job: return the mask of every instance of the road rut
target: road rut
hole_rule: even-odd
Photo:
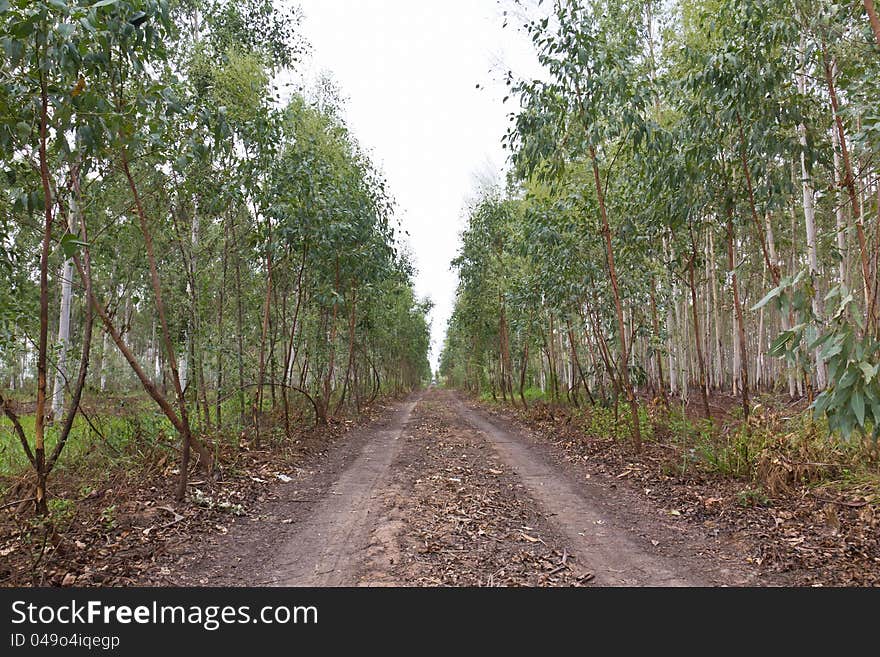
[[[322,502],[318,504],[309,518],[294,528],[288,540],[278,548],[268,567],[269,577],[254,584],[285,586],[342,586],[352,584],[366,547],[370,531],[370,514],[375,512],[375,501],[400,446],[400,437],[417,402],[413,400],[404,403],[396,412],[387,428],[377,431],[354,462],[344,471]]]
[[[212,585],[257,586],[663,586],[754,585],[764,583],[736,554],[729,554],[699,526],[691,526],[618,487],[614,478],[562,467],[550,459],[557,457],[509,422],[467,405],[454,393],[433,388],[413,396],[330,446],[322,458],[303,463],[288,482],[274,486],[270,501],[233,523],[227,536],[215,537],[190,552],[199,555],[191,570],[180,564],[177,581]]]

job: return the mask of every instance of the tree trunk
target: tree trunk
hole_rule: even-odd
[[[873,0],[863,0],[863,1],[878,47],[880,47],[880,18],[878,18],[878,14],[874,4]]]
[[[72,292],[73,262],[68,257],[63,263],[61,275],[61,302],[59,316],[58,343],[60,348],[54,381],[51,408],[55,422],[60,422],[64,412],[64,392],[67,382],[67,357],[70,341],[70,319]],[[73,234],[75,229],[69,223],[68,230]],[[75,201],[70,204],[75,206]]]
[[[224,333],[223,329],[224,311],[226,292],[228,268],[229,240],[228,221],[224,221],[224,237],[222,259],[222,277],[219,293],[217,313],[217,335],[218,347],[216,351],[216,391],[215,414],[218,432],[222,425],[223,366],[223,339]]]
[[[237,326],[237,362],[239,391],[238,395],[239,403],[239,423],[241,427],[244,427],[246,420],[246,408],[245,389],[244,366],[244,348],[243,344],[244,332],[243,305],[241,275],[241,254],[237,234],[234,236],[235,256],[235,280],[236,284]]]
[[[265,376],[265,350],[269,324],[273,283],[272,272],[272,256],[270,250],[271,239],[268,241],[266,257],[267,284],[260,344],[257,389],[252,407],[253,423],[255,434],[255,446],[258,450],[261,446],[260,425],[260,413],[262,413],[263,391]]]
[[[846,239],[846,231],[847,221],[845,211],[845,204],[841,191],[838,187],[834,197],[836,237],[836,243],[839,255],[838,272],[838,283],[849,289],[848,272],[848,259]],[[833,184],[837,188],[837,172],[841,171],[840,145],[838,133],[836,127],[831,129],[834,173]]]
[[[547,352],[551,389],[551,396],[554,402],[559,402],[559,392],[557,367],[555,345],[555,332],[552,312],[548,314],[549,324],[549,334],[545,339],[545,348]]]
[[[758,216],[751,173],[748,163],[745,138],[741,118],[738,113],[737,118],[739,133],[741,163],[746,182],[751,214],[767,268],[770,272],[774,287],[778,286],[781,278],[778,266],[768,249],[766,230],[764,225]]]
[[[694,332],[694,342],[696,349],[699,373],[699,382],[705,417],[711,420],[712,418],[709,404],[706,380],[705,365],[700,327],[695,280],[695,261],[697,257],[697,249],[692,230],[691,237],[692,253],[688,265],[688,277],[691,294]]]
[[[64,448],[71,431],[79,407],[87,376],[90,359],[91,346],[94,317],[94,312],[89,308],[84,314],[81,358],[78,377],[73,388],[69,407],[67,411],[53,451],[46,465],[47,476],[53,469]],[[73,199],[71,204],[74,211],[67,218],[69,227],[71,231],[75,230],[74,223],[74,216],[78,219],[81,241],[88,244],[88,235],[86,225],[79,209],[81,196],[80,191],[79,166],[77,164],[73,177]],[[85,282],[85,287],[87,298],[91,292],[90,275]]]
[[[303,253],[297,277],[297,299],[291,323],[291,327],[290,336],[285,356],[284,373],[284,381],[287,385],[291,383],[294,364],[297,358],[298,350],[294,351],[294,347],[298,325],[298,321],[303,295],[303,276],[307,258],[308,248],[308,242],[306,241],[303,246]],[[289,408],[289,404],[285,386],[283,389],[283,396],[285,423],[285,435],[290,438]]]
[[[658,375],[658,387],[662,401],[666,409],[670,407],[664,379],[663,364],[663,356],[662,351],[658,348],[655,353]],[[650,296],[652,316],[652,324],[655,337],[659,346],[660,343],[660,333],[659,322],[656,304],[656,296],[655,292],[656,284],[656,280],[652,277],[650,291]]]
[[[806,150],[808,144],[805,124],[801,122],[798,126],[799,139],[803,149],[800,155],[803,203],[808,263],[815,290],[812,306],[814,314],[818,317],[822,317],[822,297],[819,290],[818,281],[819,271],[817,245],[817,234],[815,222],[815,212],[813,200],[813,185],[809,169],[807,165]],[[814,356],[816,369],[816,382],[819,389],[824,389],[826,385],[826,372],[824,363],[819,356],[821,349],[816,349]],[[806,95],[806,75],[804,55],[801,55],[801,66],[798,76],[798,90],[801,95]],[[801,39],[801,51],[805,50],[805,40]]]
[[[715,374],[715,382],[718,389],[722,391],[724,384],[722,328],[720,310],[720,296],[718,288],[718,281],[713,230],[709,228],[708,233],[708,249],[707,254],[709,261],[709,275],[711,279],[711,299],[713,308],[714,344],[715,358],[714,362]]]
[[[734,230],[732,218],[733,209],[729,207],[728,212],[727,232],[728,242],[728,267],[732,277],[732,284],[734,312],[736,320],[737,332],[736,331],[740,369],[740,386],[744,421],[747,423],[750,409],[749,394],[748,359],[747,357],[745,325],[740,301],[738,277],[736,271],[736,266],[734,248]]]
[[[507,323],[505,303],[503,297],[500,301],[500,333],[503,385],[505,390],[510,396],[511,402],[513,402],[512,366],[511,362],[509,342],[509,335]]]
[[[156,260],[154,252],[152,237],[139,194],[129,168],[126,152],[123,148],[121,156],[122,167],[135,203],[149,263],[151,280],[158,317],[165,344],[172,382],[177,396],[179,419],[179,431],[181,435],[181,455],[180,475],[176,497],[179,501],[185,499],[191,446],[195,440],[192,434],[184,392],[178,370],[176,354],[167,322]]]
[[[831,63],[828,58],[827,51],[823,43],[823,56],[826,80],[830,97],[834,122],[837,130],[839,143],[843,164],[843,169],[840,173],[841,177],[840,186],[846,188],[848,193],[858,240],[865,302],[866,322],[865,334],[869,335],[875,323],[872,303],[873,295],[873,284],[871,280],[868,249],[856,190],[855,179],[846,141],[845,133],[840,111]]]
[[[35,509],[38,515],[48,515],[46,484],[44,435],[46,416],[48,330],[48,266],[53,218],[52,209],[53,205],[47,151],[48,125],[48,94],[45,74],[41,67],[40,72],[40,114],[39,159],[40,175],[44,197],[44,216],[40,263],[39,325],[39,335],[37,347],[37,394],[35,424],[34,465],[37,480],[35,494]]]
[[[624,320],[612,245],[610,225],[608,221],[603,188],[600,177],[595,147],[591,146],[590,153],[595,184],[602,223],[602,231],[605,243],[606,256],[613,293],[618,325],[621,351],[620,358],[621,380],[630,405],[632,420],[632,436],[633,446],[636,452],[641,452],[642,446],[638,404],[629,375],[628,366],[628,353],[626,337],[626,328]]]

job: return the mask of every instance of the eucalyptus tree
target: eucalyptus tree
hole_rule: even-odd
[[[117,0],[24,2],[0,2],[0,132],[4,169],[0,214],[0,367],[17,389],[30,383],[29,358],[35,353],[37,409],[34,436],[26,435],[18,406],[4,391],[1,403],[36,477],[36,510],[46,513],[46,481],[69,436],[91,368],[92,316],[98,316],[103,333],[94,387],[135,397],[138,383],[180,435],[178,498],[185,496],[191,448],[209,471],[216,469],[213,450],[203,439],[210,432],[220,440],[235,424],[222,410],[228,396],[239,396],[239,430],[245,419],[247,389],[252,389],[253,438],[259,446],[264,391],[284,390],[286,435],[291,435],[286,390],[297,388],[327,422],[347,403],[359,411],[363,401],[416,386],[428,377],[427,302],[414,298],[411,267],[400,253],[392,223],[393,205],[385,182],[341,120],[333,102],[310,104],[297,94],[288,108],[282,106],[272,78],[296,63],[305,50],[296,10],[277,9],[270,0]],[[56,365],[55,400],[70,390],[60,428],[50,430],[47,454],[49,374]],[[64,366],[66,344],[82,347],[77,380],[68,382]],[[60,350],[57,363],[48,333],[57,320]],[[234,352],[237,363],[237,385],[225,366]],[[111,340],[131,372],[116,367]],[[64,265],[73,262],[79,286]]]
[[[638,403],[629,373],[630,345],[627,340],[626,324],[606,191],[608,179],[615,171],[616,153],[630,144],[638,144],[646,134],[644,112],[650,96],[638,84],[638,76],[646,66],[642,7],[632,3],[597,2],[561,1],[554,3],[552,15],[526,25],[546,74],[546,79],[514,82],[513,89],[521,98],[524,109],[517,117],[510,139],[516,165],[527,175],[535,174],[546,180],[560,175],[567,161],[583,160],[592,172],[607,266],[616,316],[619,347],[616,362],[623,391],[631,407],[633,447],[641,450]]]
[[[604,373],[632,404],[634,425],[642,387],[687,401],[689,384],[699,386],[704,415],[711,416],[709,392],[728,386],[741,397],[743,417],[749,419],[751,393],[787,384],[790,397],[806,396],[840,433],[871,432],[878,301],[877,152],[878,63],[870,30],[871,8],[815,0],[792,3],[779,0],[682,0],[673,4],[557,1],[533,7],[544,15],[525,24],[544,69],[536,80],[508,79],[521,104],[504,144],[511,149],[514,185],[506,197],[520,206],[505,232],[516,281],[487,277],[489,258],[469,241],[480,232],[478,217],[471,216],[460,258],[460,287],[440,370],[451,379],[480,390],[472,365],[498,361],[498,305],[487,303],[485,290],[503,289],[510,326],[522,326],[545,347],[551,372],[560,360],[560,338],[568,331],[573,369]],[[539,361],[525,357],[522,381]],[[788,356],[785,366],[775,366],[772,356]]]
[[[506,291],[509,280],[511,225],[515,212],[512,201],[500,199],[493,191],[476,203],[470,212],[468,229],[462,236],[463,246],[459,255],[452,264],[458,271],[464,293],[476,303],[480,303],[483,309],[482,314],[487,313],[497,318],[497,325],[487,329],[494,343],[493,353],[498,357],[491,360],[498,363],[497,383],[505,400],[509,397],[513,402],[513,377],[511,361]],[[493,392],[495,387],[493,378]]]
[[[0,36],[5,54],[2,67],[0,142],[4,152],[14,211],[26,215],[40,211],[41,219],[39,258],[38,338],[34,341],[37,354],[36,407],[32,450],[21,424],[7,399],[3,401],[4,411],[11,421],[36,477],[34,500],[38,514],[47,514],[46,479],[67,439],[83,386],[89,359],[91,316],[85,321],[81,367],[70,409],[52,455],[46,459],[49,308],[49,277],[51,248],[56,215],[66,212],[53,169],[59,159],[70,163],[74,161],[73,151],[79,148],[79,105],[85,85],[84,72],[93,72],[99,67],[100,51],[120,29],[119,21],[103,21],[101,7],[110,3],[98,1],[97,6],[88,8],[65,2],[4,2],[0,7]],[[78,187],[80,162],[72,167],[71,186]],[[68,248],[77,241],[62,239],[62,245]],[[18,176],[28,170],[29,176]]]

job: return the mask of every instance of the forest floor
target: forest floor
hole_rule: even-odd
[[[305,438],[284,457],[248,449],[220,482],[193,481],[191,503],[179,504],[160,496],[168,482],[142,481],[110,506],[114,490],[96,491],[77,504],[78,520],[70,524],[60,544],[41,550],[41,580],[7,577],[6,584],[232,586],[706,586],[880,585],[880,544],[873,504],[831,500],[798,491],[743,505],[747,481],[716,476],[678,475],[664,460],[664,447],[656,442],[636,457],[619,441],[590,438],[572,429],[564,414],[546,414],[538,404],[527,414],[505,406],[480,404],[450,391],[433,388],[374,410],[363,419]],[[13,538],[0,544],[0,553],[23,569],[26,553]]]
[[[159,567],[165,583],[180,585],[434,586],[773,585],[799,583],[796,577],[768,573],[747,556],[760,551],[719,524],[694,523],[628,481],[593,468],[587,459],[571,464],[564,450],[506,417],[491,414],[449,391],[431,389],[391,408],[381,419],[354,431],[324,454],[298,467],[289,482],[275,484],[271,500],[228,524],[228,532],[204,534]],[[153,583],[147,571],[143,583]]]

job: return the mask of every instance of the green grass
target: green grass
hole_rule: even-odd
[[[77,416],[57,467],[62,468],[113,458],[117,459],[123,456],[135,458],[162,443],[166,443],[169,436],[175,435],[172,425],[165,417],[146,410],[128,411],[121,415],[106,414],[90,416],[92,425],[83,416]],[[28,468],[29,464],[10,420],[5,416],[0,419],[0,476],[16,476]],[[45,437],[47,455],[52,453],[60,432],[60,423],[47,426]],[[21,424],[33,450],[35,414],[19,416]]]
[[[602,438],[612,438],[618,441],[630,440],[632,436],[632,418],[629,406],[625,403],[621,403],[618,407],[616,417],[614,407],[594,406],[589,406],[582,413],[582,428],[589,435]],[[642,404],[639,408],[639,426],[642,440],[648,442],[654,439],[654,427],[646,408]]]
[[[551,395],[550,391],[544,392],[538,387],[530,387],[524,389],[523,394],[527,402],[531,403],[536,401],[551,402]],[[491,403],[494,401],[492,395],[491,390],[485,390],[481,392],[480,401]],[[519,389],[514,389],[514,402],[520,402]],[[502,401],[502,397],[500,391],[496,391],[497,401]]]

